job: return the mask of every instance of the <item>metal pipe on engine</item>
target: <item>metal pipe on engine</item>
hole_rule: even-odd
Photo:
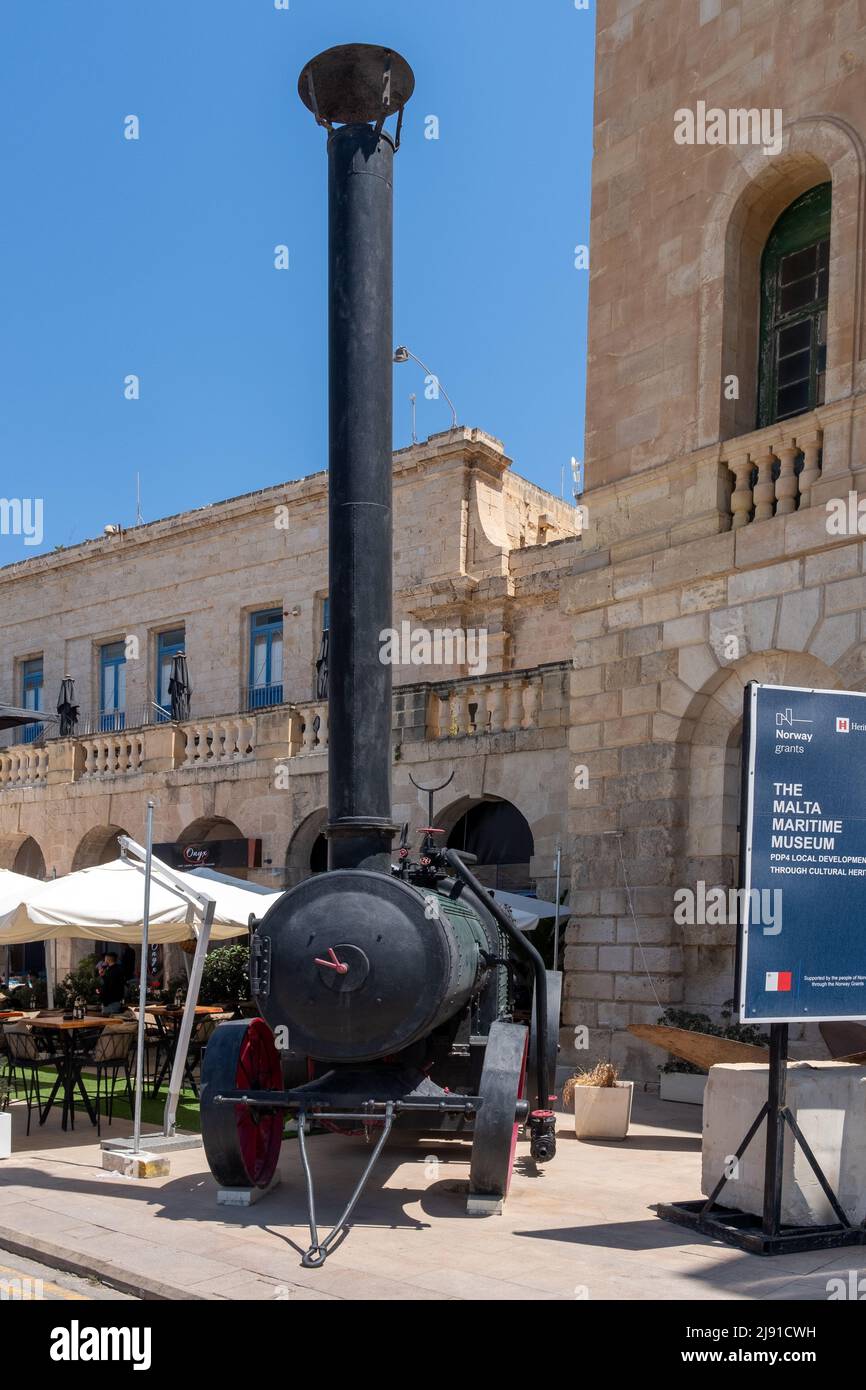
[[[328,132],[329,409],[329,816],[326,828],[329,869],[362,868],[389,873],[394,826],[391,809],[391,668],[380,656],[384,635],[392,622],[392,545],[393,164],[404,106],[415,85],[408,63],[390,50],[369,45],[345,45],[324,52],[305,66],[298,83],[301,98]],[[394,137],[384,129],[384,120],[395,113],[399,120]]]

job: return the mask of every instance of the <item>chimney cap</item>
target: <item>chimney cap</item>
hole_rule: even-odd
[[[388,116],[400,112],[413,93],[415,81],[413,72],[406,60],[392,50],[375,45],[349,44],[330,48],[309,61],[300,74],[298,88],[300,98],[321,124],[352,124],[384,121]]]

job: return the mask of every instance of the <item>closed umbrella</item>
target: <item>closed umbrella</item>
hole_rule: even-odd
[[[184,652],[178,652],[173,655],[168,689],[170,700],[172,721],[183,722],[190,718],[191,696],[192,692],[189,677],[186,657]]]
[[[69,675],[65,675],[62,681],[57,706],[57,713],[59,717],[59,736],[62,738],[74,736],[78,721],[78,707],[74,702],[74,679]]]
[[[328,667],[329,645],[329,631],[327,627],[323,632],[319,655],[316,661],[316,699],[323,700],[328,698]]]

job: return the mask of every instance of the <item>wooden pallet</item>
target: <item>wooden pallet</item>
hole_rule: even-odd
[[[769,1055],[768,1048],[707,1034],[666,1025],[651,1025],[633,1024],[627,1029],[630,1033],[663,1049],[673,1055],[706,1070],[718,1063],[749,1063],[768,1064]]]

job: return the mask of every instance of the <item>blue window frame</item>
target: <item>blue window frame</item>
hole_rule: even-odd
[[[157,715],[158,722],[164,722],[170,718],[171,710],[171,701],[169,693],[169,684],[172,667],[172,659],[176,654],[185,650],[185,630],[183,627],[158,634],[157,649],[157,688],[156,703],[159,708]]]
[[[102,645],[100,649],[100,697],[99,728],[101,732],[119,731],[125,727],[126,684],[126,664],[125,643],[121,641]]]
[[[22,677],[22,707],[28,710],[39,711],[43,710],[44,681],[43,676],[43,657],[38,657],[23,662],[21,667]],[[34,723],[24,726],[22,736],[25,743],[33,741],[44,731],[44,723]]]
[[[250,615],[250,640],[248,708],[254,709],[282,703],[283,697],[283,618],[282,609],[268,609]]]

